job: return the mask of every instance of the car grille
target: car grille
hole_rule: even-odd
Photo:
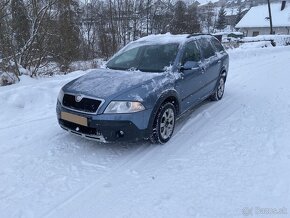
[[[76,96],[74,95],[68,94],[64,94],[63,101],[63,106],[67,107],[68,108],[84,112],[95,113],[101,104],[103,102],[100,100],[92,99],[85,97],[82,98],[81,101],[77,102],[76,100]]]

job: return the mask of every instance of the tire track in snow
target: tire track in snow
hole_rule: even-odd
[[[23,122],[22,120],[20,124],[10,125],[2,127],[0,127],[0,130],[5,130],[13,128],[17,128],[23,126],[30,125],[32,123],[41,121],[50,119],[54,119],[52,118],[56,119],[56,115],[54,116],[50,116],[37,119],[26,121]]]
[[[137,157],[141,157],[143,156],[151,150],[149,145],[147,144],[143,144],[138,146],[139,147],[128,156],[120,163],[119,161],[118,165],[112,168],[102,176],[98,179],[92,182],[84,188],[78,190],[69,196],[67,199],[60,203],[57,203],[54,207],[54,208],[47,211],[43,213],[40,217],[48,217],[54,214],[59,209],[64,207],[77,198],[88,191],[95,186],[104,184],[104,181],[109,177],[117,172],[119,172],[127,166],[130,166],[133,161],[133,163],[136,161]],[[151,147],[154,149],[153,144]]]
[[[121,165],[117,167],[112,169],[101,178],[87,186],[86,188],[80,190],[74,194],[65,201],[57,206],[49,212],[42,214],[43,217],[48,217],[53,216],[59,210],[78,198],[83,195],[90,192],[90,189],[96,189],[93,187],[99,187],[107,181],[111,176],[115,175],[118,177],[113,177],[117,180],[123,176],[126,173],[123,169],[137,168],[135,167],[146,165],[151,158],[154,159],[155,154],[159,156],[161,160],[165,159],[160,157],[170,156],[170,154],[175,153],[181,150],[191,149],[185,146],[176,146],[174,140],[185,136],[179,131],[177,131],[172,139],[172,142],[160,146],[152,145],[148,147],[143,148],[141,151],[137,150],[123,161]],[[231,104],[231,98],[226,99],[220,102],[219,107],[218,105],[219,110],[217,110],[214,103],[209,107],[205,109],[214,117],[218,117],[219,114],[224,114],[220,118],[221,120],[229,114],[223,113],[223,111],[226,107],[228,111],[228,105]],[[194,126],[199,127],[206,124],[208,121],[208,119],[199,119],[203,117],[198,118],[200,122],[196,122],[195,117],[189,120],[185,125],[189,122],[193,122]],[[197,139],[202,138],[204,133],[200,127],[200,134],[196,133]],[[205,108],[198,108],[197,111],[190,111],[191,115],[197,112],[197,116],[201,113],[198,111]],[[236,110],[236,107],[233,107],[230,114]],[[225,100],[229,103],[225,104]],[[179,123],[180,126],[184,124]],[[190,134],[189,132],[185,135]]]

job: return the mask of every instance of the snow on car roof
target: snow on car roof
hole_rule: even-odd
[[[269,27],[270,23],[270,21],[265,17],[269,17],[268,9],[268,5],[266,4],[264,5],[257,6],[251,8],[236,26],[236,28],[251,27]],[[279,3],[271,4],[272,18],[274,28],[275,27],[290,26],[290,6],[288,2],[287,3],[285,9],[281,11],[281,4]]]
[[[205,37],[210,35],[206,34],[202,34],[200,33],[194,34],[182,34],[174,35],[170,33],[165,33],[167,34],[159,34],[146,36],[141,38],[137,40],[132,42],[133,43],[145,42],[157,44],[177,43],[182,43],[186,41],[190,36],[195,37],[205,36]]]
[[[170,33],[165,33],[167,34],[163,34],[151,35],[143,37],[135,41],[136,42],[153,42],[157,44],[162,43],[181,43],[185,41],[190,34],[184,34],[174,35]]]
[[[242,32],[238,32],[232,31],[234,32],[219,32],[212,34],[213,36],[220,35],[227,35],[232,34],[239,35],[243,35],[243,33]]]

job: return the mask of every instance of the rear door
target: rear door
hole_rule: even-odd
[[[203,67],[205,71],[204,76],[204,87],[203,85],[204,93],[205,97],[211,93],[214,89],[216,85],[217,80],[219,76],[221,66],[221,62],[220,58],[218,54],[216,54],[216,51],[211,42],[211,37],[209,37],[205,36],[198,40],[201,50],[203,58]]]
[[[215,47],[216,53],[217,56],[219,60],[217,61],[219,61],[220,73],[222,69],[225,68],[225,70],[229,70],[227,69],[228,67],[228,55],[224,48],[221,44],[217,38],[213,37],[212,36],[211,41],[212,45]]]

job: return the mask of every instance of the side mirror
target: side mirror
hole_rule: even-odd
[[[180,67],[180,71],[189,70],[191,70],[198,67],[198,65],[199,67],[198,62],[192,61],[186,61],[183,66]]]

